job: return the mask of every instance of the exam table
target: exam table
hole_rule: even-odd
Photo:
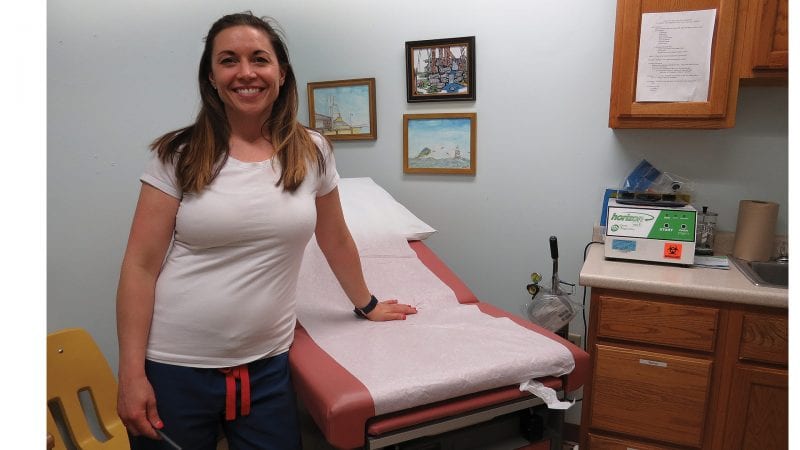
[[[336,448],[380,448],[421,437],[464,427],[499,416],[543,404],[542,400],[526,392],[520,391],[518,384],[491,389],[386,414],[377,415],[369,392],[361,382],[341,366],[316,344],[300,322],[295,331],[295,339],[289,354],[293,380],[299,398],[329,443]],[[560,343],[569,349],[575,361],[575,369],[567,375],[559,377],[549,376],[538,379],[545,385],[563,393],[575,391],[587,381],[589,370],[589,357],[587,353],[553,333],[485,302],[480,302],[463,282],[421,240],[408,243],[422,262],[451,288],[461,304],[474,304],[484,313],[494,317],[508,317],[516,323]]]

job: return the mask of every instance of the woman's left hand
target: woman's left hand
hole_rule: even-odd
[[[369,312],[366,316],[370,321],[380,321],[405,320],[407,315],[417,313],[417,309],[410,305],[400,303],[394,299],[379,302],[373,310]]]

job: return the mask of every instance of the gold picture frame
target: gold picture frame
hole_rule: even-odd
[[[476,175],[477,119],[477,113],[430,113],[428,114],[404,114],[403,119],[403,149],[404,173],[462,174],[467,175]]]
[[[362,78],[358,79],[315,82],[307,83],[309,115],[309,127],[316,130],[332,140],[377,140],[376,104],[375,95],[375,78]]]

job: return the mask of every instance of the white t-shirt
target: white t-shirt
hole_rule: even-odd
[[[314,231],[316,220],[315,198],[332,192],[339,180],[332,151],[325,140],[316,133],[309,132],[325,158],[325,172],[321,177],[311,165],[303,182],[294,193],[284,192],[281,186],[274,186],[280,175],[278,158],[261,162],[243,162],[229,157],[216,178],[200,193],[182,193],[171,164],[164,164],[155,156],[141,177],[142,181],[180,200],[173,241],[155,286],[155,304],[146,357],[156,362],[195,367],[228,367],[287,352],[292,341],[296,318],[295,311],[296,284],[304,249]]]

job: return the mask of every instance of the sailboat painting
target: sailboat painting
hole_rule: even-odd
[[[404,114],[404,173],[414,173],[476,174],[476,143],[477,113],[440,113],[438,114]]]
[[[351,140],[366,139],[373,140],[377,139],[376,126],[375,97],[375,78],[366,78],[364,79],[344,80],[308,83],[309,119],[309,126],[332,140]]]

